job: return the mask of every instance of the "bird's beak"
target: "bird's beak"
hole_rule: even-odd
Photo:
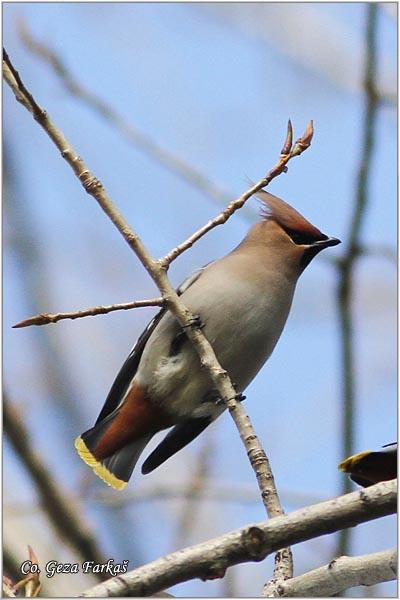
[[[314,242],[312,245],[315,246],[319,247],[321,249],[332,246],[335,246],[341,243],[341,240],[340,240],[336,238],[327,238],[327,239]]]

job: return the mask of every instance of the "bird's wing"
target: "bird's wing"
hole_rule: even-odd
[[[142,466],[142,474],[148,474],[185,446],[198,436],[213,420],[212,415],[189,419],[176,425],[166,436],[163,440],[149,456]]]
[[[140,336],[137,341],[120,370],[113,384],[95,424],[96,425],[104,419],[117,408],[123,399],[126,392],[131,382],[135,375],[146,344],[154,330],[166,312],[167,308],[162,308],[155,316]],[[210,263],[209,263],[184,280],[177,290],[178,295],[183,294],[194,282],[198,280],[204,270]]]
[[[96,422],[96,425],[107,417],[111,413],[115,410],[124,396],[126,391],[136,372],[146,343],[157,325],[166,311],[163,307],[154,317],[140,336],[131,351],[120,370],[111,388]]]

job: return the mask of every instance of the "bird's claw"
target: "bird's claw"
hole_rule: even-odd
[[[184,330],[190,328],[197,328],[201,329],[204,327],[204,323],[201,320],[200,316],[198,315],[193,315],[191,319],[189,321],[187,325],[182,326],[183,331]]]
[[[242,401],[246,400],[246,396],[241,393],[236,393],[234,397],[233,398],[239,402],[244,402]],[[216,406],[226,405],[225,404],[225,403],[223,399],[222,400],[219,396],[217,397],[216,397],[214,401]],[[233,386],[236,390],[236,386],[234,385]]]
[[[234,399],[240,402],[243,402],[246,398],[246,396],[241,393],[237,392],[234,397]],[[232,385],[235,390],[236,392],[239,385],[233,382]]]

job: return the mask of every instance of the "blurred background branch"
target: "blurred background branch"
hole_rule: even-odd
[[[338,262],[337,305],[339,319],[341,352],[342,418],[342,454],[344,458],[354,454],[355,444],[355,429],[357,385],[356,380],[354,340],[354,306],[355,266],[359,256],[359,248],[361,244],[362,227],[365,220],[369,196],[369,182],[372,175],[371,162],[376,143],[379,96],[377,89],[377,20],[380,7],[379,3],[369,3],[365,5],[366,17],[364,82],[364,100],[360,162],[358,169],[353,213],[350,219],[349,232],[345,239],[346,251]],[[351,529],[345,529],[340,532],[336,554],[340,556],[349,554]],[[341,494],[347,493],[353,488],[349,478],[342,477]]]
[[[360,492],[356,492],[313,506],[309,506],[298,511],[261,522],[245,526],[194,546],[186,547],[127,573],[101,583],[85,591],[83,597],[132,595],[137,596],[151,596],[154,592],[193,578],[200,578],[204,580],[224,577],[227,568],[242,562],[262,561],[270,554],[284,547],[345,527],[356,525],[372,519],[391,514],[397,510],[397,481],[390,481],[377,484]]]
[[[67,91],[95,111],[120,132],[123,137],[146,153],[155,161],[171,171],[199,190],[219,205],[224,205],[232,199],[233,194],[221,188],[195,167],[176,155],[142,132],[120,114],[110,105],[78,82],[60,55],[42,42],[34,39],[25,21],[20,18],[19,25],[19,30],[21,38],[28,50],[48,64],[59,78]]]
[[[38,463],[33,462],[34,474],[45,482],[42,491],[37,490],[39,482],[29,469],[29,462],[25,467],[27,478],[39,497],[47,498],[46,482],[50,482],[51,488],[61,489],[61,508],[71,500],[71,511],[77,509],[78,527],[77,532],[62,519],[60,526],[65,533],[67,546],[72,548],[72,554],[61,554],[67,561],[81,555],[78,548],[92,548],[94,557],[100,558],[105,555],[98,549],[100,506],[96,516],[91,515],[91,520],[95,525],[95,530],[85,532],[87,516],[80,518],[80,513],[85,510],[81,499],[77,493],[76,476],[71,476],[73,465],[78,462],[72,450],[72,441],[83,428],[85,421],[85,407],[79,400],[84,393],[83,376],[71,363],[70,345],[60,328],[43,327],[34,330],[29,338],[25,337],[19,351],[15,370],[8,370],[10,388],[14,390],[12,398],[23,398],[13,408],[22,416],[25,410],[27,424],[21,423],[41,445],[33,451]],[[57,294],[52,269],[42,268],[48,257],[48,245],[41,229],[41,219],[31,200],[32,191],[18,175],[20,166],[17,158],[11,151],[11,137],[4,145],[4,159],[3,182],[5,227],[3,239],[9,254],[8,262],[18,274],[20,285],[18,292],[20,299],[17,315],[39,313],[45,307],[56,303]],[[124,506],[107,507],[105,518],[109,524],[108,542],[104,546],[114,546],[116,552],[126,554]],[[17,556],[21,556],[20,544],[27,545],[23,530],[33,522],[22,519],[24,515],[31,514],[20,505],[19,520],[8,519],[15,511],[7,511],[5,531],[10,525],[12,532],[8,540],[10,548]],[[11,508],[25,498],[26,490],[12,493],[16,489],[14,476],[13,484],[5,487],[3,498],[12,498]],[[130,519],[130,528],[132,540],[129,544],[129,556],[133,565],[138,558],[139,550],[136,540],[134,519]],[[37,552],[48,556],[54,553],[51,536],[44,535],[37,543]],[[54,585],[54,579],[47,581],[47,589],[53,594],[77,588],[68,583]],[[40,531],[42,526],[40,516],[44,513],[44,522],[51,517],[42,502],[43,510],[35,503],[31,503],[31,511],[36,512]],[[59,528],[56,503],[52,529],[57,532],[55,539],[65,539]],[[47,444],[47,464],[41,457]],[[27,455],[29,459],[30,438],[26,437]],[[60,469],[60,477],[55,484],[55,470]],[[24,444],[24,438],[15,437],[17,444]],[[34,386],[29,378],[32,373],[37,380]],[[15,523],[22,523],[17,537]],[[22,458],[15,447],[19,463]],[[26,387],[17,387],[25,382],[29,383]],[[79,540],[83,532],[82,547]],[[60,444],[60,440],[65,440],[65,444]],[[57,453],[53,450],[57,443]]]
[[[56,481],[54,474],[48,470],[40,457],[34,450],[30,441],[30,436],[21,415],[8,399],[7,394],[3,392],[3,419],[4,431],[34,482],[43,508],[52,526],[63,541],[67,543],[78,553],[82,560],[92,560],[96,563],[104,562],[104,556],[99,549],[94,537],[87,524],[79,515],[79,508],[62,488],[61,483]],[[99,579],[105,579],[100,575]]]
[[[178,549],[188,544],[192,532],[198,521],[198,514],[201,507],[199,502],[195,501],[208,495],[207,484],[211,467],[211,463],[214,447],[214,441],[208,429],[203,435],[201,442],[200,450],[197,455],[194,467],[184,494],[185,502],[182,508],[181,514],[177,522],[176,527],[175,541],[171,546]]]
[[[195,461],[194,473],[188,486],[185,482],[181,485],[159,484],[155,483],[136,490],[128,490],[122,495],[116,495],[112,490],[100,489],[91,492],[87,490],[82,494],[73,496],[74,501],[87,503],[94,506],[99,505],[118,508],[132,504],[148,503],[158,501],[168,501],[181,500],[187,503],[196,504],[212,503],[235,504],[257,504],[259,500],[259,493],[252,485],[220,483],[213,477],[201,478],[201,485],[194,485],[193,481],[197,481],[197,470],[200,470],[200,465],[197,461],[202,455],[203,447],[201,446],[199,454]],[[296,508],[328,499],[329,498],[280,488],[286,506]],[[3,504],[8,514],[13,516],[25,514],[30,515],[41,509],[23,501]],[[178,544],[172,544],[174,548]]]

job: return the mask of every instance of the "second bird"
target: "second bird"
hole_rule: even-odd
[[[222,367],[226,369],[239,394],[245,390],[271,354],[282,332],[290,309],[297,280],[310,261],[323,249],[341,242],[337,239],[328,237],[282,200],[266,192],[257,194],[263,203],[262,220],[251,227],[243,241],[228,255],[207,265],[183,284],[179,291],[187,308],[200,318],[205,336],[212,345]],[[174,427],[142,465],[142,474],[150,472],[195,438],[225,410],[207,372],[201,368],[198,355],[173,315],[163,308],[140,337],[121,369],[94,426],[76,439],[75,445],[80,456],[106,483],[117,489],[124,488],[144,447],[157,432]]]

